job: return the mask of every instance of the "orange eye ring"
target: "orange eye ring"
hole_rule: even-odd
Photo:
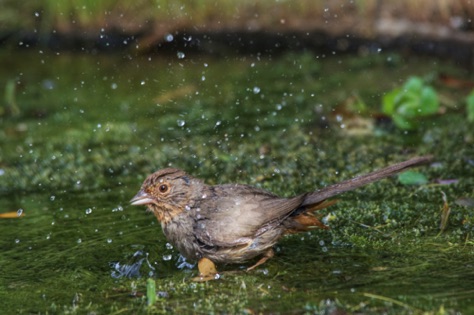
[[[166,184],[163,184],[158,187],[159,192],[163,194],[164,193],[168,192],[169,188],[170,187]]]

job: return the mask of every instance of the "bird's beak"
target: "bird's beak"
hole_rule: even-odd
[[[154,202],[154,201],[151,196],[144,191],[142,190],[140,190],[130,201],[131,205],[146,205]]]

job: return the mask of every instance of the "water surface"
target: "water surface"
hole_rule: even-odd
[[[100,311],[104,313],[141,312],[146,310],[146,278],[155,278],[160,297],[151,312],[274,312],[317,313],[336,309],[367,313],[417,313],[444,310],[468,314],[474,311],[474,286],[472,228],[472,209],[455,205],[454,199],[472,195],[474,172],[473,131],[463,116],[462,101],[468,91],[448,89],[434,79],[441,71],[465,78],[469,75],[453,63],[383,54],[352,56],[325,56],[306,53],[277,56],[235,56],[216,58],[178,54],[173,56],[92,55],[35,51],[2,52],[0,86],[17,81],[14,101],[21,112],[16,116],[2,112],[0,138],[0,212],[23,210],[24,218],[1,219],[0,298],[7,313],[51,313]],[[276,248],[277,256],[254,272],[223,273],[222,280],[203,284],[190,282],[197,270],[176,268],[179,255],[165,240],[156,219],[143,208],[127,205],[148,174],[167,165],[182,168],[212,184],[231,182],[248,183],[287,196],[327,185],[416,155],[435,153],[438,164],[420,169],[431,180],[452,178],[460,180],[454,185],[403,186],[393,178],[344,195],[336,205],[322,212],[329,220],[330,229],[285,237]],[[429,78],[447,101],[444,114],[422,121],[417,131],[406,133],[371,118],[379,111],[382,94],[403,83],[410,74]],[[111,263],[133,264],[137,252],[148,258],[142,265],[140,278],[114,278]],[[365,101],[369,114],[355,114],[363,123],[355,129],[340,107],[355,97]],[[440,233],[441,190],[447,194],[452,209],[446,232]],[[221,270],[242,270],[243,266],[220,266]]]

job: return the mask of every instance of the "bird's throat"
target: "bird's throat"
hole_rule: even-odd
[[[183,211],[175,208],[162,207],[158,207],[154,204],[153,206],[149,208],[154,215],[161,224],[166,224],[171,221],[174,217]]]

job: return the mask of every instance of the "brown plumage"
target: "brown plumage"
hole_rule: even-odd
[[[411,167],[426,163],[431,160],[430,155],[411,159],[368,174],[311,192],[288,198],[279,197],[267,191],[246,185],[229,184],[210,186],[178,169],[168,168],[160,170],[150,175],[144,182],[140,190],[131,201],[131,205],[147,205],[160,222],[165,236],[179,251],[186,258],[199,261],[198,267],[201,274],[200,280],[214,279],[214,274],[208,270],[215,270],[213,263],[242,263],[261,255],[261,260],[247,270],[254,268],[273,256],[272,248],[283,234],[305,231],[314,227],[326,228],[313,213],[334,203],[326,200],[331,197],[392,175]]]

